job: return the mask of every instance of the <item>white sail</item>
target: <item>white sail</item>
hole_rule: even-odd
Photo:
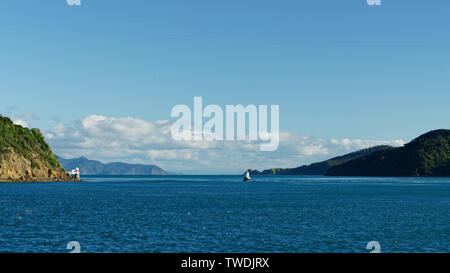
[[[248,169],[245,173],[244,180],[244,181],[248,181],[251,180]]]

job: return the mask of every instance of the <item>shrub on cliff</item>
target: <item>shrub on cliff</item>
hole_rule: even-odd
[[[0,115],[0,157],[6,153],[13,149],[16,154],[21,155],[28,160],[29,160],[32,168],[42,168],[35,161],[33,157],[37,155],[40,159],[40,161],[45,163],[49,169],[60,171],[63,169],[52,152],[50,146],[45,142],[44,137],[39,129],[34,128],[30,129],[14,124],[11,119]]]

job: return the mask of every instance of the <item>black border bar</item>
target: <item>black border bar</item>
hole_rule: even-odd
[[[390,269],[395,264],[404,270],[415,269],[425,264],[434,267],[440,264],[445,266],[450,257],[449,253],[433,254],[384,254],[295,254],[251,253],[247,254],[239,253],[210,253],[193,254],[189,253],[153,254],[99,254],[81,253],[79,254],[0,254],[0,261],[2,265],[11,263],[12,266],[23,265],[29,263],[36,269],[40,267],[47,269],[56,264],[64,265],[61,269],[68,268],[85,271],[87,267],[91,270],[95,268],[102,271],[106,268],[119,268],[125,266],[137,266],[144,269],[143,272],[285,272],[289,271],[302,272],[310,272],[308,269],[321,270],[331,269],[356,270],[363,272],[368,269],[383,272]],[[214,261],[214,267],[210,268],[211,262],[205,261]],[[203,265],[203,267],[192,267],[196,262],[198,266]],[[182,267],[188,263],[190,267]]]

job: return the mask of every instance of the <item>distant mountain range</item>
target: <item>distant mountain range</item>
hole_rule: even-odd
[[[62,157],[58,156],[58,160],[65,169],[69,171],[74,169],[79,168],[82,175],[149,175],[165,175],[168,173],[156,165],[130,164],[118,162],[110,163],[105,164],[95,160],[90,160],[85,157],[76,158],[70,159],[66,159]]]
[[[401,177],[450,177],[450,130],[441,129],[429,132],[419,137],[402,147],[395,148],[371,153],[348,162],[333,167],[328,170],[326,175],[331,176],[378,176]]]
[[[261,172],[254,170],[250,170],[250,174],[255,175],[325,175],[330,168],[347,162],[358,158],[375,152],[389,150],[394,148],[386,145],[382,145],[380,146],[376,146],[371,148],[365,149],[347,154],[342,156],[337,157],[324,161],[308,165],[304,165],[296,168],[277,168],[265,170]]]

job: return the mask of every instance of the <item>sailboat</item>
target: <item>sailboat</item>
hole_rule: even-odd
[[[244,179],[242,180],[246,181],[250,181],[251,180],[250,175],[248,170],[245,172]]]

